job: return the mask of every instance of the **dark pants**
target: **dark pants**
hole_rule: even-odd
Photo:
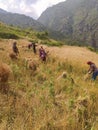
[[[94,81],[98,75],[98,70],[94,72],[93,71],[92,78]]]
[[[36,55],[36,50],[37,49],[33,48],[33,51]]]

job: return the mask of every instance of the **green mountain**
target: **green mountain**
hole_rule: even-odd
[[[20,14],[15,13],[11,13],[6,11],[2,9],[0,9],[0,22],[6,23],[7,25],[18,26],[16,27],[26,28],[30,28],[34,30],[42,31],[45,30],[45,27],[40,23],[32,18],[31,17]]]
[[[51,7],[50,7],[44,11],[40,17],[39,17],[38,21],[42,23],[45,26],[51,29],[61,33],[63,35],[62,38],[63,39],[67,39],[72,38],[70,39],[75,40],[81,42],[82,44],[86,44],[91,45],[96,48],[98,45],[98,0],[68,0],[64,2],[62,2],[60,3]]]

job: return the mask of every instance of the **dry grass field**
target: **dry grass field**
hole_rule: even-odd
[[[0,130],[98,130],[98,77],[96,81],[92,81],[90,75],[86,80],[85,76],[89,67],[86,63],[88,60],[92,60],[98,67],[98,54],[90,51],[85,47],[66,46],[58,47],[48,47],[44,45],[42,46],[49,52],[46,63],[42,63],[39,58],[38,54],[38,50],[36,56],[32,50],[28,50],[27,46],[29,42],[26,40],[17,40],[17,45],[19,49],[19,55],[17,60],[13,60],[8,56],[12,51],[12,44],[14,40],[10,39],[8,40],[0,40],[0,64],[5,63],[10,67],[11,71],[10,75],[6,81],[6,82],[1,81],[0,85],[1,89],[0,90]],[[33,61],[36,65],[37,69],[35,70],[30,70],[28,66],[28,61],[29,59]],[[6,76],[6,73],[2,73],[5,71],[1,71],[1,75],[0,76],[4,77]],[[5,70],[2,67],[0,70]],[[40,43],[37,48],[39,49]],[[62,74],[65,72],[65,75]]]

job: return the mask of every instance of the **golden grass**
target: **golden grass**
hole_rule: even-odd
[[[3,51],[0,50],[0,61],[1,61],[9,65],[12,70],[13,74],[13,78],[9,82],[10,88],[8,94],[0,93],[0,130],[6,130],[4,129],[13,130],[93,130],[91,129],[98,130],[98,101],[97,103],[98,97],[98,80],[94,81],[91,81],[90,76],[85,82],[84,77],[88,68],[86,64],[86,60],[93,60],[98,66],[97,60],[98,56],[94,53],[89,51],[85,48],[65,46],[60,48],[56,47],[49,47],[44,46],[50,53],[46,64],[42,63],[39,59],[38,54],[34,55],[32,50],[28,50],[26,47],[29,41],[23,40],[18,40],[17,42],[19,49],[20,54],[17,60],[13,61],[8,57],[8,53],[11,52],[11,48],[12,42],[11,40],[5,40],[0,42],[0,47],[4,47],[6,49]],[[38,63],[37,69],[33,72],[28,68],[26,63],[25,58],[32,58],[32,61],[36,59],[36,63]],[[59,75],[60,77],[65,70],[68,76],[62,77],[58,80]]]

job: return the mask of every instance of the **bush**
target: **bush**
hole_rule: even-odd
[[[95,52],[95,49],[93,47],[89,46],[87,48],[91,51]]]
[[[36,34],[37,38],[42,39],[48,39],[48,32],[41,32]]]
[[[18,39],[20,38],[16,35],[11,33],[0,32],[0,38],[7,39]]]

